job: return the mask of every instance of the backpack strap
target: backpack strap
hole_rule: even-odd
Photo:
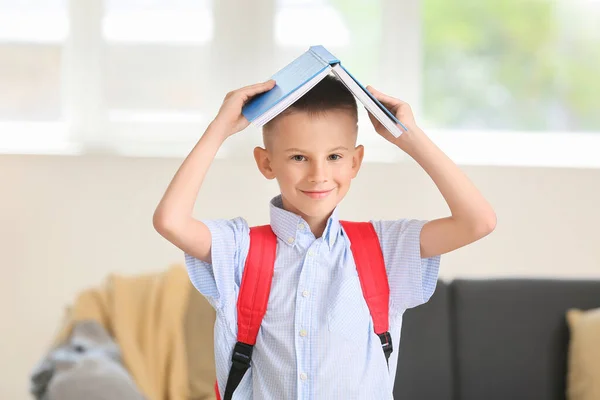
[[[378,237],[373,225],[369,222],[359,222],[339,221],[351,241],[351,247],[363,293],[373,321],[375,333],[379,336],[386,359],[389,366],[389,358],[393,350],[392,340],[389,331],[389,299],[390,293],[383,255]]]
[[[246,260],[237,303],[237,323],[238,327],[237,342],[233,350],[232,363],[227,382],[224,396],[224,400],[231,400],[233,394],[250,366],[252,353],[261,323],[266,312],[271,286],[276,255],[277,239],[269,225],[250,227],[250,243],[249,252]],[[217,397],[220,400],[218,384],[214,384]]]

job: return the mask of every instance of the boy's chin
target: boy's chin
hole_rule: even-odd
[[[315,199],[300,192],[296,192],[289,196],[284,196],[284,208],[299,215],[313,219],[328,218],[337,206],[340,200],[339,197],[339,193],[331,193],[327,198]]]
[[[308,217],[313,218],[327,218],[333,211],[337,205],[337,201],[335,199],[319,200],[307,199],[303,199],[302,204],[299,204],[297,208],[300,212]]]

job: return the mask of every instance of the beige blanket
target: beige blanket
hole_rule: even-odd
[[[148,400],[187,400],[191,398],[189,386],[184,327],[189,296],[193,289],[184,266],[174,265],[164,272],[134,276],[110,275],[102,287],[90,289],[80,293],[73,305],[68,311],[66,320],[55,340],[55,344],[62,342],[69,336],[74,322],[84,320],[95,320],[101,323],[120,346],[124,364],[134,379],[139,388]],[[212,342],[206,347],[212,349]]]

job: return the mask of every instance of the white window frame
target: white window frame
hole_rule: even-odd
[[[275,42],[274,31],[275,0],[259,0],[250,2],[235,0],[214,0],[213,5],[215,33],[213,42],[199,49],[210,63],[209,69],[215,76],[208,94],[215,100],[211,110],[204,110],[203,118],[171,118],[167,115],[155,115],[148,119],[138,119],[110,121],[103,95],[102,69],[105,43],[102,33],[103,0],[69,0],[69,34],[64,45],[62,91],[65,122],[49,123],[21,122],[0,122],[0,153],[27,154],[61,154],[78,155],[101,152],[139,157],[185,157],[207,126],[226,92],[240,85],[268,78],[265,74],[280,51]],[[475,165],[583,168],[600,168],[600,132],[541,132],[440,130],[428,129],[425,122],[422,126],[432,140],[458,164]],[[421,113],[421,31],[420,0],[382,0],[384,12],[381,79],[377,82],[367,82],[410,103],[418,120]],[[361,131],[359,138],[366,148],[365,162],[393,163],[407,161],[409,157],[374,133],[364,110],[360,110]],[[250,126],[249,130],[229,139],[218,154],[218,158],[248,158],[253,146],[261,143],[259,131]],[[232,60],[249,60],[235,76],[226,79],[223,72]]]

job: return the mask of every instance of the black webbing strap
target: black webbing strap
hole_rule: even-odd
[[[380,339],[385,357],[389,368],[389,358],[393,350],[392,340],[391,336],[389,332],[384,332],[386,333],[378,334],[378,335]]]
[[[246,372],[249,369],[250,365],[253,348],[253,346],[242,342],[237,342],[234,348],[232,359],[233,363],[230,370],[223,400],[231,400],[234,392],[238,386]]]

